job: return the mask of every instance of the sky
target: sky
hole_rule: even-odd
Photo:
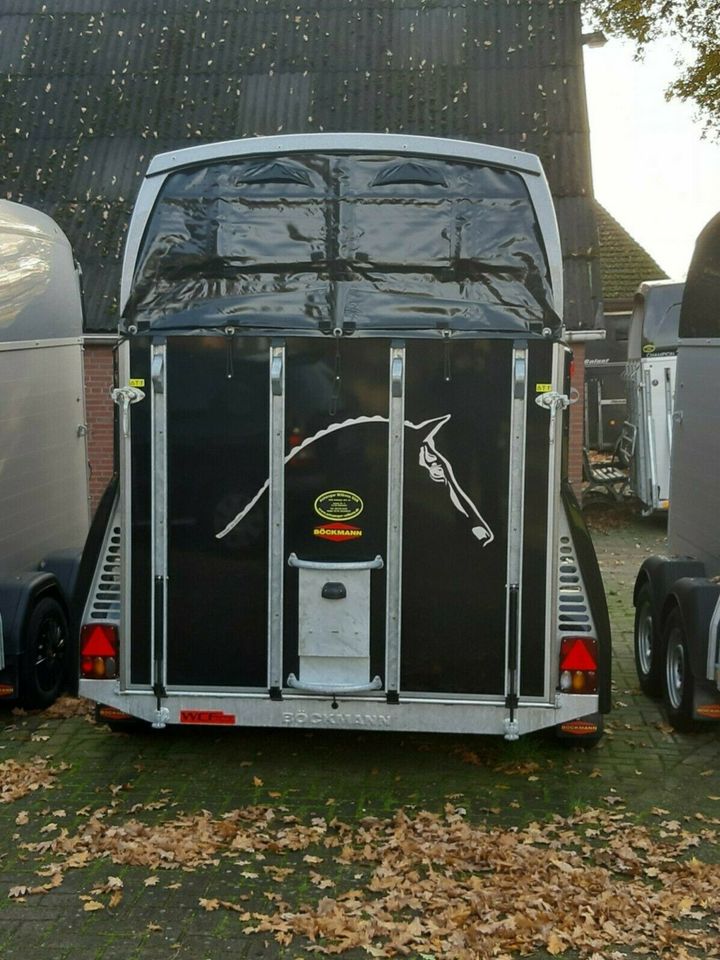
[[[633,61],[633,45],[611,39],[604,48],[584,48],[595,197],[653,257],[672,279],[685,279],[697,234],[720,208],[720,143],[702,139],[702,125],[694,116],[693,106],[676,100],[666,102],[663,93],[676,74],[674,66],[675,52],[668,42],[657,41],[648,48],[643,62]]]

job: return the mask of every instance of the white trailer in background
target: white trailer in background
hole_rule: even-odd
[[[667,511],[670,500],[670,460],[672,444],[672,426],[678,328],[683,284],[671,281],[654,281],[641,284],[635,298],[628,345],[628,360],[626,370],[628,401],[628,421],[625,428],[633,436],[634,450],[631,462],[631,484],[634,492],[643,505],[643,514]]]
[[[80,279],[67,238],[50,218],[35,210],[0,199],[0,700],[20,698],[29,706],[46,706],[57,696],[66,677],[71,643],[71,600],[81,552],[88,528],[89,515],[82,340],[82,315]]]
[[[720,720],[720,512],[717,507],[720,490],[720,290],[720,214],[711,221],[699,237],[684,290],[680,314],[671,469],[671,499],[668,534],[670,556],[653,556],[644,561],[635,585],[635,659],[641,686],[648,695],[663,697],[670,722],[678,729],[686,729],[699,720]]]

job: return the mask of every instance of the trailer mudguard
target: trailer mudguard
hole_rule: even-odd
[[[5,656],[19,656],[22,652],[22,642],[25,624],[30,610],[35,600],[45,593],[52,593],[62,598],[62,593],[56,578],[52,573],[45,571],[29,571],[0,581],[0,612],[2,616],[2,625]]]
[[[572,538],[581,570],[598,642],[600,686],[599,693],[599,707],[601,713],[608,713],[611,709],[611,674],[612,668],[611,645],[611,630],[602,578],[591,538],[579,505],[571,486],[564,480],[561,490],[562,503],[565,509]]]
[[[100,557],[100,554],[118,492],[118,475],[116,471],[112,477],[102,497],[94,515],[80,561],[74,588],[70,598],[70,613],[72,629],[78,629]]]
[[[56,579],[66,606],[69,608],[75,588],[83,550],[75,548],[69,548],[62,550],[54,551],[43,558],[39,565],[41,571],[52,574]]]
[[[663,623],[672,608],[676,607],[680,610],[687,639],[690,657],[690,665],[693,676],[697,679],[706,679],[709,635],[710,624],[720,593],[720,584],[712,582],[703,577],[686,576],[679,579],[672,585],[672,589],[664,604],[662,612]]]
[[[667,599],[675,582],[683,578],[689,577],[693,578],[704,577],[705,571],[703,563],[688,557],[670,557],[659,555],[653,555],[644,561],[638,573],[634,587],[633,596],[633,602],[636,607],[639,592],[643,585],[647,584],[650,588],[653,620],[659,636],[664,618],[663,613]]]

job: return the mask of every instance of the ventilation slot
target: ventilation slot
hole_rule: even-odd
[[[118,623],[120,619],[120,595],[121,531],[119,526],[111,526],[105,545],[103,560],[96,574],[89,610],[89,615],[87,619],[114,623]]]
[[[587,634],[592,632],[592,622],[578,563],[574,553],[572,542],[569,536],[560,536],[558,576],[558,630],[563,634],[577,633]]]

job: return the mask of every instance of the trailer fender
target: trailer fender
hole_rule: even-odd
[[[39,570],[52,574],[56,579],[67,609],[74,593],[76,583],[82,555],[82,549],[70,548],[49,553],[39,564]]]
[[[612,664],[610,623],[602,577],[590,535],[579,505],[571,486],[566,482],[562,484],[562,501],[564,505],[572,539],[585,586],[590,609],[598,640],[600,686],[599,691],[599,708],[601,713],[608,713],[611,708],[611,674]]]
[[[70,613],[74,629],[79,630],[85,606],[99,559],[108,525],[111,519],[118,492],[118,475],[114,474],[105,491],[95,512],[79,563],[73,590]]]
[[[642,587],[647,584],[650,589],[654,627],[659,632],[664,619],[662,612],[675,582],[686,577],[704,577],[705,573],[704,563],[688,557],[670,557],[659,555],[653,555],[644,561],[638,573],[634,587],[633,596],[633,604],[637,606],[638,596]]]
[[[703,577],[692,577],[686,576],[676,581],[662,608],[662,623],[664,624],[672,609],[677,608],[680,612],[688,641],[691,672],[696,679],[708,679],[708,649],[710,624],[720,595],[720,584],[712,582]]]
[[[49,572],[40,570],[23,573],[11,578],[0,580],[0,613],[2,617],[2,628],[5,656],[19,656],[23,651],[23,635],[28,616],[33,606],[41,596],[52,595],[66,607],[61,589],[55,576]]]

